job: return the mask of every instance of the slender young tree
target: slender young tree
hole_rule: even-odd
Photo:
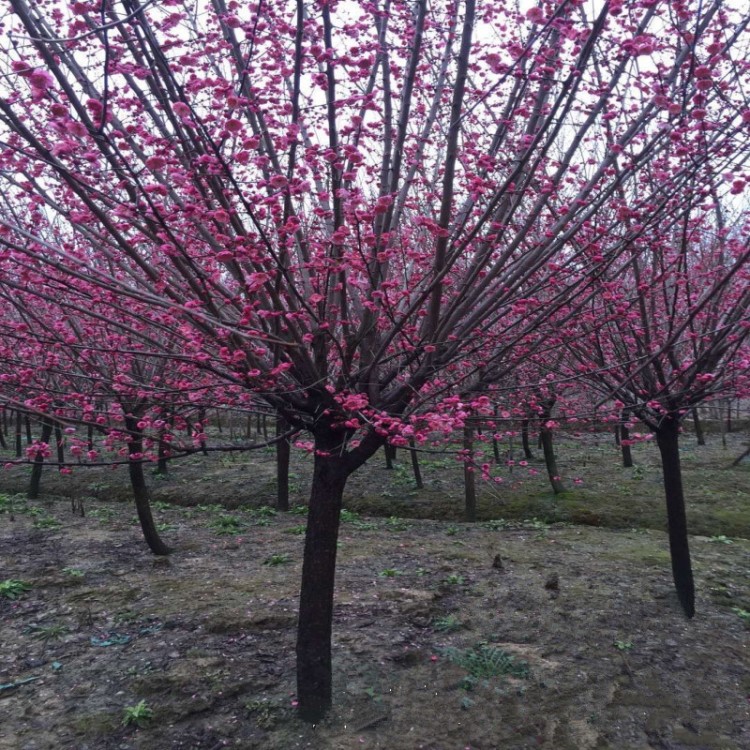
[[[675,200],[672,222],[653,233],[641,232],[638,241],[650,249],[622,257],[620,266],[607,268],[598,281],[609,292],[592,300],[592,309],[568,344],[575,369],[607,397],[616,397],[618,407],[639,418],[655,435],[662,463],[673,577],[680,601],[688,618],[694,615],[694,583],[688,541],[686,506],[680,466],[679,437],[682,422],[702,403],[748,392],[750,365],[746,344],[750,331],[750,259],[749,224],[745,220],[730,228],[714,221],[717,204],[695,210],[689,197]]]

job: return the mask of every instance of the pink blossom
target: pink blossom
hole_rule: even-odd
[[[173,104],[173,109],[174,113],[180,117],[189,117],[191,113],[188,105],[183,102],[177,102]]]
[[[45,91],[53,85],[54,81],[53,77],[48,71],[41,69],[34,69],[28,76],[28,80],[33,87],[40,90]]]
[[[539,7],[532,7],[527,11],[526,16],[527,20],[532,23],[539,24],[544,22],[544,14],[543,10]]]
[[[147,167],[152,170],[157,170],[162,169],[166,165],[166,161],[163,157],[159,156],[149,156],[145,162]]]

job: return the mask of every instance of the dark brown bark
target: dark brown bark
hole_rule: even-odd
[[[276,507],[279,511],[289,511],[289,473],[291,446],[288,439],[280,440],[276,443],[277,492]],[[284,433],[288,428],[287,422],[279,415],[276,421],[276,435],[278,436]]]
[[[534,455],[530,448],[529,435],[529,419],[522,420],[521,429],[522,447],[523,449],[525,460],[534,460]]]
[[[394,447],[386,443],[384,447],[385,462],[386,464],[385,468],[388,470],[392,470],[394,467],[394,462],[396,454]]]
[[[163,434],[160,434],[158,440],[158,456],[156,473],[160,475],[165,476],[169,474],[169,468],[168,455],[169,445],[163,438]]]
[[[476,504],[475,471],[473,443],[473,428],[468,425],[464,427],[463,436],[464,464],[465,506],[465,510],[464,517],[467,522],[476,522]]]
[[[332,676],[331,643],[334,588],[337,544],[344,487],[350,472],[338,450],[341,436],[324,428],[316,432],[314,465],[304,550],[296,651],[297,661],[297,694],[300,717],[314,723],[321,720],[332,703]]]
[[[695,614],[694,599],[694,584],[688,539],[684,492],[682,482],[679,449],[679,420],[671,416],[665,416],[656,430],[656,437],[661,456],[667,510],[669,539],[673,578],[679,600],[686,615],[690,618]]]
[[[554,450],[552,429],[542,426],[540,433],[540,437],[549,479],[554,493],[558,494],[565,491],[565,487],[562,481],[561,481]]]
[[[63,435],[61,427],[59,423],[55,423],[54,430],[56,444],[58,464],[61,468],[64,463],[64,446]]]
[[[543,408],[540,414],[539,423],[540,428],[539,437],[539,446],[543,451],[548,477],[554,493],[558,494],[565,491],[565,487],[561,480],[559,470],[557,465],[553,442],[553,433],[551,428],[547,426],[551,418],[553,409],[556,402],[556,397],[552,396],[544,399],[542,403]]]
[[[745,458],[749,455],[750,455],[750,447],[749,447],[735,459],[732,464],[733,467],[740,465],[740,464],[743,460]]]
[[[706,442],[705,440],[705,436],[702,425],[697,408],[693,408],[691,412],[692,420],[693,418],[694,429],[698,446],[705,446]]]
[[[131,460],[128,465],[131,484],[137,513],[145,541],[155,555],[166,555],[170,553],[170,548],[162,541],[156,528],[151,510],[149,493],[143,468],[143,462],[139,460]],[[128,414],[125,418],[125,425],[131,438],[128,448],[130,457],[143,452],[143,438],[138,426],[138,418]]]
[[[204,434],[206,433],[206,417],[205,410],[201,409],[199,412],[199,419],[201,426],[201,433]],[[203,455],[207,456],[209,455],[205,439],[201,439],[199,444]]]
[[[628,415],[624,411],[621,415],[619,427],[621,440],[620,442],[623,464],[624,469],[633,467],[633,463],[632,452],[630,442],[630,436],[629,429],[626,423],[628,420]]]
[[[424,487],[418,458],[418,454],[416,450],[416,444],[414,438],[409,438],[409,442],[412,466],[415,483],[417,489],[421,489]]]
[[[33,465],[28,491],[28,499],[36,499],[39,497],[40,487],[44,461],[44,457],[40,454],[35,457]],[[49,444],[54,427],[51,421],[42,420],[42,430],[39,442]],[[25,418],[28,420],[28,416]]]
[[[23,455],[22,440],[22,424],[23,420],[21,411],[16,411],[15,432],[15,449],[16,457],[19,458]]]

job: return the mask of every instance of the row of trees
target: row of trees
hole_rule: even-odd
[[[583,3],[578,0],[547,0],[521,14],[512,2],[272,0],[241,4],[233,0],[42,3],[2,0],[3,50],[0,60],[0,267],[2,375],[7,400],[72,423],[118,422],[106,438],[123,453],[136,488],[144,459],[184,409],[265,407],[278,416],[281,433],[308,434],[314,463],[302,576],[297,650],[299,707],[303,717],[317,721],[330,706],[333,593],[339,518],[346,479],[384,444],[416,444],[463,429],[466,418],[503,408],[539,418],[571,393],[597,393],[600,407],[634,415],[654,430],[663,459],[674,578],[685,613],[695,612],[677,433],[685,413],[710,398],[748,393],[750,315],[748,217],[742,195],[748,176],[748,25],[750,17],[718,0]]]

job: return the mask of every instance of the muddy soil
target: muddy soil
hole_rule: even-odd
[[[549,493],[539,464],[503,466],[501,485],[480,485],[480,523],[462,524],[461,468],[450,457],[424,456],[425,489],[415,490],[408,461],[387,472],[380,455],[350,482],[340,545],[335,622],[335,705],[325,722],[312,728],[295,718],[294,642],[305,508],[275,515],[273,453],[196,458],[174,464],[168,478],[150,478],[160,532],[175,551],[169,558],[153,558],[142,541],[123,472],[78,470],[68,478],[45,473],[42,500],[29,502],[21,495],[0,495],[0,750],[218,750],[223,747],[264,750],[378,748],[390,750],[456,750],[587,749],[748,750],[750,746],[750,543],[749,464],[728,468],[745,439],[735,435],[725,451],[715,437],[705,449],[686,443],[683,452],[691,526],[702,534],[692,539],[698,594],[696,619],[685,620],[673,595],[657,463],[652,445],[636,446],[636,469],[623,470],[607,436],[570,439],[558,449],[570,491],[556,498]],[[292,503],[305,497],[310,463],[297,455],[292,474]],[[24,490],[27,469],[14,469],[0,475],[0,489],[8,493]]]

